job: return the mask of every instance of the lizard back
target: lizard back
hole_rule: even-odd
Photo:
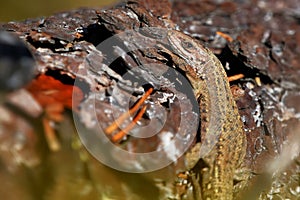
[[[241,164],[246,152],[246,140],[237,107],[233,99],[225,71],[220,62],[213,53],[204,47],[196,40],[178,31],[169,31],[167,36],[174,52],[186,62],[191,67],[186,67],[182,68],[193,87],[196,98],[199,99],[201,123],[201,146],[198,158],[202,158],[208,167],[202,168],[201,173],[201,179],[200,183],[202,192],[201,196],[205,199],[232,199],[233,189],[233,177],[235,169]]]

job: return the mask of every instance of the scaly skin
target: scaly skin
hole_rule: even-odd
[[[204,47],[196,40],[180,32],[172,30],[168,32],[167,37],[175,54],[185,61],[185,65],[179,64],[178,67],[185,72],[194,89],[194,93],[199,102],[200,107],[201,129],[201,147],[197,154],[197,161],[201,158],[206,163],[199,173],[200,174],[201,198],[206,200],[210,199],[213,200],[220,199],[228,200],[233,198],[233,178],[235,171],[241,164],[244,158],[246,151],[246,137],[243,130],[243,125],[240,119],[237,107],[231,93],[229,83],[225,72],[220,62],[213,53]],[[195,149],[193,154],[195,155]]]

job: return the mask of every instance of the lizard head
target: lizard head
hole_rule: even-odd
[[[204,47],[197,41],[189,36],[184,34],[184,33],[178,31],[170,30],[167,34],[168,41],[169,41],[172,47],[173,51],[188,62],[188,63],[193,62],[197,62],[199,59],[207,54]]]

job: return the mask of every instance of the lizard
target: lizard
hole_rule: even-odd
[[[221,63],[218,59],[210,50],[206,48],[197,40],[181,32],[170,29],[167,33],[167,39],[171,46],[173,55],[174,53],[186,64],[178,64],[178,68],[183,71],[193,87],[194,94],[199,104],[200,112],[200,118],[201,144],[194,146],[186,156],[191,158],[191,163],[186,164],[191,168],[201,159],[205,164],[198,173],[200,177],[197,180],[201,188],[199,194],[197,194],[197,199],[213,200],[220,199],[229,200],[233,198],[234,175],[235,171],[241,166],[246,153],[246,136],[244,133],[243,124],[240,118],[237,107],[232,95],[226,73]],[[175,64],[180,62],[173,61]]]

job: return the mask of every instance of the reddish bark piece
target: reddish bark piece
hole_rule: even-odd
[[[73,105],[75,109],[75,110],[83,99],[84,95],[80,88],[76,86],[64,84],[60,81],[50,76],[48,76],[44,74],[40,75],[27,86],[27,90],[33,95],[43,108],[50,107],[57,104],[63,105],[66,108],[73,109]]]

